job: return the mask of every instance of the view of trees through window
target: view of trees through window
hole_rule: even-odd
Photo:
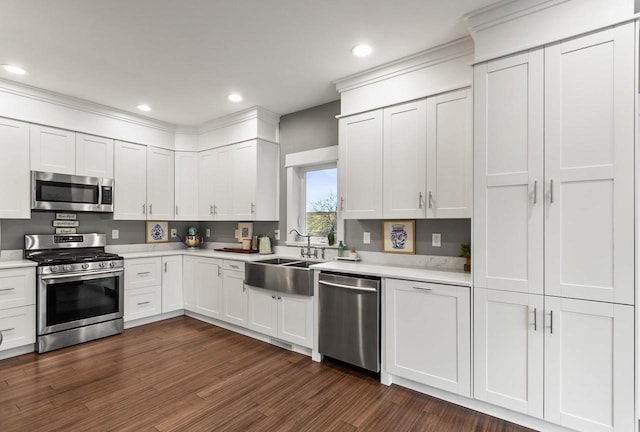
[[[329,168],[327,169],[311,170],[306,172],[305,179],[305,194],[306,232],[314,236],[326,236],[331,230],[335,230],[337,207],[337,168]]]

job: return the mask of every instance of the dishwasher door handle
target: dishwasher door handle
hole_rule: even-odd
[[[347,285],[331,282],[321,280],[320,279],[319,284],[335,287],[339,288],[343,288],[356,291],[373,292],[379,291],[375,288],[359,287]]]

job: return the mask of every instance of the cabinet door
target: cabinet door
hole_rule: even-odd
[[[80,133],[76,133],[75,150],[76,161],[75,170],[76,175],[84,176],[114,178],[114,141],[111,139],[93,136]]]
[[[162,282],[162,259],[159,257],[153,257],[149,258],[145,258],[125,259],[125,275],[125,290],[153,286],[161,286]]]
[[[35,291],[36,283],[35,272],[35,268],[23,268],[5,269],[0,271],[0,309],[11,308],[36,304]]]
[[[278,337],[278,305],[275,293],[271,291],[250,287],[248,287],[248,328],[257,332],[274,337]]]
[[[577,430],[586,432],[615,431],[634,431],[634,307],[625,305],[552,297],[546,296],[545,301],[546,324],[545,347],[545,382],[544,411],[546,420]]]
[[[182,266],[182,258],[179,254],[174,256],[167,256],[162,258],[162,313],[183,309]]]
[[[634,23],[628,24],[545,48],[545,150],[547,186],[547,209],[545,253],[545,293],[558,296],[631,304],[634,298],[634,169]]]
[[[235,185],[233,176],[234,168],[233,158],[234,154],[233,146],[227,146],[215,149],[211,168],[213,171],[212,175],[213,187],[213,220],[234,220],[233,213],[233,199]]]
[[[75,175],[75,132],[31,124],[30,140],[31,170],[41,171],[55,173]]]
[[[383,218],[425,218],[426,153],[427,129],[426,100],[421,100],[384,109],[383,174]]]
[[[215,164],[216,157],[215,155],[216,149],[204,151],[198,153],[198,193],[199,197],[198,204],[198,212],[199,216],[198,220],[213,220],[214,216],[214,194],[216,169]]]
[[[158,315],[162,312],[162,287],[159,285],[133,289],[129,290],[125,290],[124,297],[124,321],[126,322],[148,317]]]
[[[225,269],[223,280],[223,313],[221,319],[236,325],[243,327],[247,327],[247,312],[248,302],[246,289],[244,283],[244,272],[232,271]]]
[[[232,214],[235,220],[255,220],[257,172],[257,144],[255,141],[233,145],[233,168],[232,177],[233,193],[231,201],[232,203]]]
[[[338,186],[340,198],[338,209],[344,219],[382,219],[383,167],[383,110],[374,111],[339,119],[339,148],[338,171]]]
[[[147,147],[147,219],[152,220],[173,220],[174,216],[174,151],[151,147]]]
[[[313,298],[308,296],[304,296],[284,294],[277,294],[277,301],[278,313],[277,336],[279,339],[310,348],[313,346]]]
[[[2,182],[0,182],[0,219],[27,219],[31,218],[30,187],[30,175],[29,138],[30,128],[29,124],[6,119],[0,117],[0,171],[2,175]]]
[[[529,294],[474,288],[474,398],[539,418],[543,417],[543,346],[544,342],[543,311],[543,296]]]
[[[199,220],[198,213],[198,152],[175,152],[175,220],[180,220],[195,221]]]
[[[222,311],[222,288],[223,284],[222,271],[222,260],[202,258],[196,258],[195,263],[196,312],[209,317],[219,319]]]
[[[478,65],[474,69],[474,166],[473,269],[474,285],[478,287],[542,294],[543,288],[543,121],[543,50],[534,51]]]
[[[471,218],[472,188],[472,148],[472,130],[473,118],[470,89],[465,89],[427,98],[427,105],[427,194],[426,198],[427,218]]]
[[[195,281],[195,258],[191,256],[183,256],[183,271],[182,273],[183,277],[182,281],[183,293],[184,309],[190,311],[195,312],[196,310],[195,303],[196,305]]]
[[[117,141],[115,142],[115,157],[114,172],[115,176],[114,195],[114,219],[135,220],[142,220],[146,219],[146,193],[147,189],[146,174],[146,166],[147,162],[146,153],[146,146]]]
[[[36,337],[35,325],[36,321],[35,305],[0,310],[0,332],[2,337],[0,341],[0,351],[27,345],[35,343]]]
[[[470,375],[471,371],[470,288],[400,280],[387,279],[385,283],[386,331],[386,367],[388,373],[469,397],[471,389]]]

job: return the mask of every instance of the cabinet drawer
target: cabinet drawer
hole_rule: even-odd
[[[223,268],[224,270],[237,271],[244,273],[244,262],[228,260],[224,260],[223,263]]]
[[[26,306],[0,310],[0,333],[2,333],[2,340],[0,343],[0,351],[27,345],[35,343],[35,305]]]
[[[35,268],[21,268],[19,269],[9,269],[0,271],[0,309],[10,308],[31,305],[35,305],[35,293],[36,289],[35,282]]]
[[[161,264],[162,260],[160,256],[155,258],[146,258],[125,260],[125,290],[146,287],[158,286],[162,284],[162,279]]]
[[[125,291],[125,299],[124,321],[130,321],[160,314],[162,301],[161,286],[155,286],[153,287],[146,287]]]

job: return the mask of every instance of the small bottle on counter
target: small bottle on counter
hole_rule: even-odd
[[[338,257],[343,257],[344,255],[344,246],[342,241],[340,241],[338,247]]]

